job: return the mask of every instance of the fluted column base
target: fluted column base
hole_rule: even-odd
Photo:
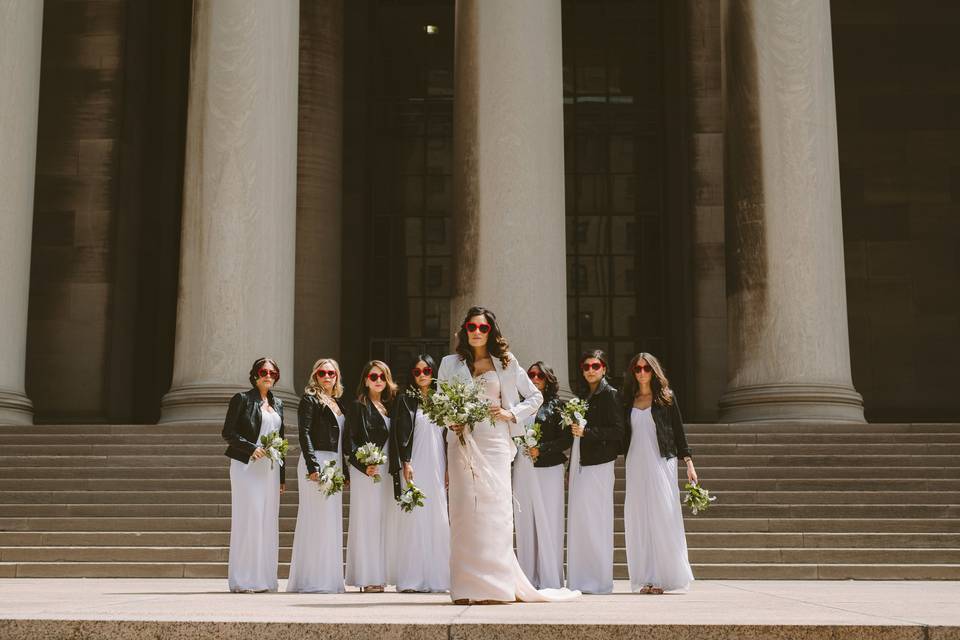
[[[837,422],[865,422],[862,397],[852,386],[823,384],[800,384],[781,383],[745,386],[728,390],[720,400],[720,422],[787,421],[807,420]]]
[[[0,389],[0,424],[31,425],[34,423],[33,416],[33,406],[31,401],[24,393],[8,389]]]
[[[230,399],[239,389],[235,386],[210,384],[208,385],[191,385],[174,388],[164,396],[161,402],[161,414],[158,424],[208,422],[223,423]],[[297,426],[297,408],[299,398],[289,389],[280,389],[273,392],[283,401],[285,408],[284,423],[288,426]]]

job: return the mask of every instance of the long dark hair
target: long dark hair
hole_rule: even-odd
[[[659,360],[651,354],[646,352],[640,352],[631,359],[624,374],[624,379],[622,397],[624,403],[628,406],[632,406],[640,385],[636,379],[634,368],[641,359],[646,361],[654,371],[651,380],[651,391],[654,403],[660,406],[665,406],[673,404],[673,393],[663,367]]]
[[[541,360],[539,360],[530,365],[527,370],[537,367],[545,376],[544,403],[545,404],[559,395],[559,382],[552,367],[551,367]]]
[[[422,360],[433,372],[433,380],[431,384],[431,389],[436,389],[437,383],[437,368],[434,358],[428,354],[417,354],[411,361],[405,372],[405,380],[404,391],[411,389],[419,392],[419,388],[412,373],[412,369]]]
[[[385,362],[378,360],[371,360],[365,366],[362,372],[357,390],[356,397],[358,401],[365,405],[369,405],[369,392],[367,387],[365,381],[372,368],[377,367],[385,374],[386,384],[384,390],[381,394],[381,400],[385,405],[390,403],[394,399],[397,394],[397,386],[393,381],[391,370]]]
[[[606,353],[602,349],[587,350],[581,355],[578,364],[578,372],[580,380],[580,385],[583,395],[586,396],[590,393],[589,385],[585,380],[583,376],[582,365],[587,359],[594,358],[600,360],[606,370],[601,381],[606,379],[609,372],[609,367]]]
[[[474,316],[482,315],[490,325],[491,329],[488,335],[487,348],[491,356],[498,358],[505,369],[509,364],[509,343],[503,336],[494,313],[481,306],[475,306],[470,308],[464,317],[457,334],[456,352],[467,364],[472,374],[474,369],[474,359],[473,350],[470,345],[465,324]]]

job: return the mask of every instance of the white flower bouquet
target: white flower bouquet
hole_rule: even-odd
[[[587,422],[585,417],[590,404],[586,401],[575,397],[567,401],[561,409],[560,415],[563,425],[568,428],[575,424],[586,426]]]
[[[703,488],[698,484],[687,482],[683,488],[688,492],[682,504],[691,508],[691,514],[696,515],[702,511],[706,511],[709,507],[717,498],[710,495],[709,490]]]
[[[518,436],[513,439],[518,448],[528,457],[532,460],[534,460],[530,453],[531,448],[539,448],[542,438],[542,428],[539,423],[535,423],[526,429],[524,436]]]
[[[425,415],[436,424],[445,428],[455,425],[464,425],[472,430],[475,425],[489,418],[489,405],[484,395],[484,386],[482,382],[472,381],[467,383],[457,380],[440,382],[437,389],[422,400],[421,407]],[[458,434],[461,445],[465,445],[463,434]]]
[[[319,477],[316,481],[318,484],[318,489],[325,494],[326,497],[330,497],[343,490],[345,482],[344,476],[338,465],[336,460],[329,460],[323,465],[319,471]],[[309,480],[309,474],[305,477]]]
[[[378,466],[387,462],[387,457],[379,447],[372,443],[368,442],[357,449],[355,456],[357,460],[361,465],[368,466]],[[379,483],[382,479],[378,472],[373,477],[373,483]]]
[[[260,437],[260,446],[266,453],[266,455],[270,460],[272,470],[274,466],[274,461],[282,465],[290,443],[285,439],[281,438],[278,431],[274,431]]]
[[[409,513],[416,507],[422,507],[426,498],[425,494],[412,482],[407,484],[407,488],[397,497],[397,502],[402,511]]]

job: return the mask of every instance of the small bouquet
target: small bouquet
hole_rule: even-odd
[[[489,418],[489,405],[484,395],[484,386],[482,382],[472,381],[467,383],[457,380],[445,382],[440,382],[437,389],[422,400],[421,407],[425,415],[436,424],[445,428],[455,425],[464,425],[472,430],[475,425]],[[465,445],[463,434],[458,434],[461,445]]]
[[[271,463],[271,470],[274,466],[274,462],[279,463],[282,467],[284,458],[290,445],[286,439],[281,438],[278,431],[274,431],[260,437],[260,445],[264,450]]]
[[[378,466],[387,462],[387,457],[379,447],[372,443],[366,443],[357,449],[355,456],[357,460],[361,465],[368,466]],[[373,482],[378,484],[381,480],[381,475],[378,473],[373,476]]]
[[[409,513],[416,507],[422,507],[426,498],[425,494],[412,482],[407,484],[407,488],[403,491],[397,499],[397,502],[402,511]]]
[[[575,424],[586,426],[587,422],[585,417],[589,406],[587,401],[575,397],[566,402],[561,409],[561,420],[564,426],[569,427]]]
[[[709,490],[703,488],[697,484],[687,482],[684,487],[687,493],[682,505],[690,507],[693,515],[697,515],[700,511],[706,511],[709,507],[711,503],[718,499],[714,496],[710,496]]]
[[[318,484],[318,489],[325,494],[326,497],[330,497],[342,491],[344,487],[345,481],[344,475],[339,468],[336,460],[329,460],[323,465],[319,471],[319,477],[316,481]],[[309,474],[305,477],[309,479]]]
[[[532,426],[526,429],[524,436],[513,437],[513,439],[518,448],[528,457],[532,460],[534,460],[529,451],[534,448],[539,448],[542,437],[542,426],[538,423],[534,423]]]

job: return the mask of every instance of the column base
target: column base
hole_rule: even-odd
[[[20,392],[9,389],[0,389],[0,424],[21,425],[32,425],[34,422],[34,416],[32,403],[25,393]]]
[[[222,424],[225,418],[230,399],[237,391],[246,391],[235,386],[221,385],[190,385],[171,389],[161,400],[161,416],[157,424],[209,422]],[[297,409],[299,398],[289,389],[281,388],[274,392],[284,403],[284,425],[289,426],[298,426]]]
[[[852,386],[842,385],[792,384],[775,384],[753,385],[728,390],[720,399],[720,422],[786,421],[865,422],[862,397]]]

